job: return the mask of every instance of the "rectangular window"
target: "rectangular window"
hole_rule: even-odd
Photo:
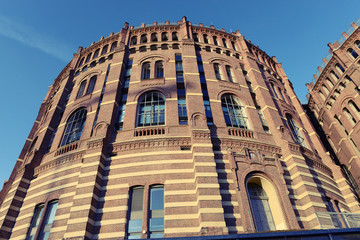
[[[144,188],[142,187],[135,187],[131,189],[130,193],[129,204],[130,202],[129,211],[128,221],[127,232],[127,238],[130,239],[137,239],[141,238],[142,230],[143,208],[143,198]]]
[[[58,207],[58,202],[57,200],[49,203],[46,210],[44,222],[43,221],[41,232],[40,230],[39,239],[40,239],[44,240],[49,238],[50,232],[54,219],[56,213],[57,205]]]
[[[39,229],[39,225],[43,216],[43,215],[45,204],[41,204],[36,206],[32,220],[27,234],[26,240],[34,240],[36,235],[39,230],[39,237],[38,239],[45,240],[49,238],[50,232],[54,219],[56,212],[56,211],[58,204],[58,200],[56,200],[48,203],[46,210],[45,217],[42,224],[41,228]]]
[[[178,103],[178,109],[179,123],[180,125],[184,125],[188,124],[187,112],[186,103],[186,92],[183,74],[182,59],[182,58],[181,54],[177,54],[175,55],[176,73],[177,91]]]
[[[150,238],[162,238],[164,233],[164,189],[162,185],[156,185],[150,187],[150,191],[149,212],[149,224],[148,226],[149,230]]]
[[[34,239],[39,226],[42,215],[44,208],[44,204],[39,204],[41,205],[36,206],[32,220],[28,231],[26,240],[32,240]]]

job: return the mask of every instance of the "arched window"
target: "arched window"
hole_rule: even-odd
[[[87,110],[85,108],[81,108],[73,113],[69,118],[66,124],[64,133],[60,146],[63,146],[79,140],[81,136],[86,119]]]
[[[88,88],[87,89],[86,94],[89,94],[93,92],[97,78],[97,76],[92,76],[94,77],[91,77]]]
[[[226,39],[224,38],[222,38],[223,46],[227,48],[227,46]]]
[[[117,41],[115,42],[113,42],[110,49],[110,52],[114,51],[117,46]]]
[[[253,183],[248,183],[247,186],[248,193],[253,216],[256,230],[259,232],[268,231],[272,231],[276,230],[275,225],[273,218],[273,217],[269,203],[269,198],[268,196],[262,187],[257,184]]]
[[[209,43],[209,42],[208,38],[206,34],[203,35],[204,43]]]
[[[326,98],[325,95],[320,91],[319,90],[319,94],[323,101],[324,100],[325,102]]]
[[[276,190],[272,184],[266,179],[262,177],[258,176],[252,176],[247,182],[246,186],[252,214],[254,224],[257,232],[283,230],[287,229],[287,224],[284,217],[279,199],[278,194]]]
[[[326,82],[332,89],[334,86],[334,85],[330,79],[328,78],[326,78]]]
[[[213,65],[215,74],[217,80],[221,80],[223,79],[223,75],[222,72],[221,67],[218,63],[214,63]]]
[[[331,77],[335,80],[336,83],[339,79],[338,75],[333,71],[330,72]]]
[[[147,36],[148,35],[144,34],[142,36],[141,34],[140,43],[147,43]]]
[[[226,124],[228,126],[247,129],[248,127],[246,114],[245,116],[244,112],[244,106],[242,102],[236,97],[232,95],[228,94],[221,96],[221,100],[222,108]]]
[[[150,79],[150,62],[145,62],[144,64],[143,62],[142,71],[142,79]]]
[[[273,91],[274,96],[277,98],[279,98],[278,94],[277,93],[276,89],[273,83],[271,82],[270,84]]]
[[[198,35],[199,34],[195,33],[193,34],[193,38],[195,42],[199,42]]]
[[[218,45],[217,38],[216,36],[213,36],[213,41],[214,45]]]
[[[344,114],[348,119],[352,125],[353,126],[357,125],[356,124],[356,120],[355,119],[347,108],[343,108],[343,112]]]
[[[225,67],[228,79],[230,82],[235,82],[233,76],[232,70],[230,66],[228,65],[225,66]]]
[[[164,70],[163,61],[156,61],[155,64],[155,77],[158,78],[163,78],[164,76]]]
[[[78,92],[76,98],[79,98],[83,96],[87,82],[86,80],[82,82],[81,82]]]
[[[84,56],[80,61],[79,63],[79,67],[82,66],[82,65],[84,61]]]
[[[151,36],[151,42],[157,42],[158,41],[157,34],[156,33],[152,33]]]
[[[237,50],[236,47],[235,43],[233,41],[231,42],[233,50],[237,51],[235,50]]]
[[[94,52],[93,59],[94,59],[98,57],[100,50],[100,48],[99,48]]]
[[[108,45],[105,45],[102,50],[101,55],[103,55],[107,53]]]
[[[161,40],[164,41],[168,41],[168,39],[167,32],[163,32],[161,35]]]
[[[148,92],[139,97],[138,108],[137,125],[138,127],[158,125],[164,125],[165,123],[165,98],[161,93],[157,92]]]
[[[352,58],[355,59],[359,56],[358,55],[355,50],[354,50],[351,48],[350,47],[347,51]]]
[[[178,41],[178,39],[177,32],[172,32],[172,41]]]
[[[305,143],[304,138],[303,138],[299,128],[296,123],[293,119],[291,115],[290,114],[286,114],[286,118],[290,129],[297,143],[298,143],[303,146],[305,146]]]
[[[355,42],[355,46],[360,49],[360,41],[358,40],[356,41]]]
[[[133,36],[130,41],[130,46],[136,45],[137,43],[137,36]]]
[[[345,71],[343,67],[339,64],[337,64],[339,63],[335,64],[335,67],[340,74],[343,74]]]
[[[327,87],[325,86],[327,85],[322,84],[322,87],[326,95],[330,94],[329,93],[329,91]]]
[[[89,61],[91,58],[92,53],[89,53],[86,58],[85,63],[89,62]]]
[[[350,108],[355,114],[358,120],[360,120],[360,110],[356,104],[357,103],[354,103],[351,99],[348,103]]]
[[[169,49],[169,45],[167,44],[162,44],[161,47],[162,50],[168,50]]]

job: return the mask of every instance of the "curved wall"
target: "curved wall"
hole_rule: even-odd
[[[255,200],[268,201],[270,210],[266,214],[274,219],[274,223],[267,226],[269,231],[280,230],[311,229],[319,226],[314,211],[327,211],[324,201],[338,202],[340,209],[348,211],[349,207],[337,182],[346,184],[337,167],[326,154],[302,108],[283,69],[274,57],[270,57],[262,50],[245,39],[239,32],[230,33],[201,25],[195,25],[184,18],[176,23],[155,24],[129,28],[127,23],[121,31],[79,50],[52,85],[40,109],[39,114],[12,175],[2,191],[3,200],[0,211],[1,237],[21,240],[32,232],[38,236],[47,222],[43,217],[53,200],[59,200],[51,225],[50,238],[63,239],[81,237],[87,239],[116,239],[138,234],[145,238],[152,236],[170,237],[225,234],[259,231],[259,217],[251,206]],[[246,184],[250,179],[267,193],[263,198],[251,197]],[[32,224],[33,214],[44,203],[43,215],[37,227]],[[76,117],[79,109],[86,109],[86,117]]]

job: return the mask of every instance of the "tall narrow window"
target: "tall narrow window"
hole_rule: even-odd
[[[237,50],[236,47],[235,43],[233,41],[231,42],[233,49],[234,50],[236,51]]]
[[[114,51],[117,46],[117,42],[113,42],[110,49],[110,52]]]
[[[199,42],[198,34],[196,33],[194,33],[193,36],[193,38],[195,42]]]
[[[144,188],[142,187],[134,187],[130,189],[129,200],[129,206],[128,217],[127,234],[127,238],[130,239],[137,239],[141,238],[142,230],[143,208],[143,202]]]
[[[213,41],[214,45],[218,45],[217,38],[216,36],[213,36]]]
[[[161,93],[157,92],[148,92],[140,96],[138,106],[138,115],[137,126],[140,127],[145,126],[160,125],[164,125],[165,123],[165,98]]]
[[[332,87],[333,89],[334,85],[330,79],[328,78],[326,78],[326,82],[331,89]]]
[[[221,97],[221,100],[222,108],[226,124],[228,126],[248,129],[247,118],[243,111],[244,107],[243,103],[236,97],[232,95],[226,94]]]
[[[58,200],[54,200],[56,201],[50,201],[52,202],[48,203],[45,215],[44,221],[43,221],[41,230],[39,234],[39,240],[47,240],[49,237],[51,228],[53,223],[57,208],[58,204]]]
[[[182,63],[182,58],[181,54],[176,54],[175,56],[176,76],[177,89],[178,107],[179,123],[180,125],[184,125],[188,124],[187,110],[186,103],[186,91],[184,81]]]
[[[295,122],[290,114],[286,114],[287,121],[291,131],[292,131],[294,137],[297,143],[298,143],[303,146],[305,146],[305,143],[304,138],[303,138],[299,128]]]
[[[93,59],[94,59],[98,57],[100,50],[100,48],[99,48],[94,52]]]
[[[137,44],[137,36],[133,36],[130,41],[130,45],[132,46]]]
[[[256,229],[259,232],[268,231],[272,231],[276,230],[276,229],[272,213],[270,207],[269,202],[269,198],[266,193],[262,187],[255,183],[248,183],[247,188],[249,196],[251,208]]]
[[[270,133],[268,125],[260,107],[258,108],[257,109],[260,120],[261,121],[264,132],[269,133]]]
[[[84,61],[84,56],[80,61],[79,63],[79,67],[82,66],[82,65]]]
[[[336,83],[339,79],[338,75],[333,71],[330,72],[331,77],[335,80]]]
[[[350,109],[354,112],[358,120],[360,120],[360,110],[356,104],[357,103],[354,103],[351,99],[348,104],[349,104]]]
[[[142,79],[150,79],[150,62],[145,62],[144,64],[143,62],[142,71]]]
[[[337,64],[339,63],[335,64],[335,67],[339,73],[339,74],[343,74],[345,71],[343,67],[339,64]]]
[[[224,38],[222,38],[223,46],[227,48],[227,46],[226,39]]]
[[[149,238],[162,238],[164,233],[164,189],[162,185],[153,185],[155,186],[150,186],[150,191],[149,196],[150,194],[149,205],[149,222],[148,226],[149,230]]]
[[[148,35],[144,34],[142,36],[141,34],[140,43],[147,43],[147,36]]]
[[[88,54],[86,58],[85,63],[89,62],[90,58],[91,60],[92,53]]]
[[[322,84],[322,88],[325,94],[328,95],[329,93],[329,91],[327,87],[325,86],[327,85]]]
[[[209,41],[208,38],[206,34],[203,35],[204,43],[207,43],[208,45]]]
[[[85,108],[81,108],[73,113],[69,118],[66,124],[64,133],[60,146],[63,146],[79,140],[82,134],[83,129],[86,119],[87,110]]]
[[[347,108],[344,108],[343,111],[344,115],[347,117],[350,122],[351,122],[352,126],[355,126],[356,125],[356,121],[355,119]]]
[[[350,56],[354,59],[355,59],[359,56],[358,55],[355,50],[354,50],[351,48],[350,48],[347,50]]]
[[[172,41],[178,41],[178,39],[177,32],[172,32]]]
[[[27,235],[26,240],[34,240],[35,238],[36,233],[38,229],[42,215],[44,208],[44,204],[39,204],[41,205],[37,205],[35,209]]]
[[[127,97],[128,91],[131,75],[132,66],[133,62],[133,59],[129,59],[127,64],[124,81],[121,88],[121,100],[119,101],[118,116],[116,127],[117,130],[122,130],[123,126],[125,113],[126,107]]]
[[[228,79],[230,82],[234,82],[234,80],[231,67],[227,65],[225,66]]]
[[[93,76],[93,78],[92,76],[89,82],[89,85],[87,89],[86,94],[89,94],[93,92],[97,78],[97,76]]]
[[[222,74],[221,68],[219,64],[218,63],[214,63],[213,65],[215,74],[217,80],[222,80],[223,77]]]
[[[163,32],[162,34],[161,32],[161,40],[164,41],[168,41],[168,39],[167,32]]]
[[[276,98],[280,98],[279,97],[277,93],[276,89],[273,83],[270,83],[271,87],[273,91],[273,93]]]
[[[107,53],[108,45],[105,45],[102,50],[101,55],[103,55]]]
[[[164,70],[163,61],[156,61],[155,64],[155,77],[158,78],[163,78],[164,76]]]
[[[157,34],[156,33],[152,33],[151,36],[151,42],[157,42],[158,41]]]
[[[86,80],[82,82],[81,82],[78,93],[77,94],[76,98],[79,98],[83,96],[87,82]]]

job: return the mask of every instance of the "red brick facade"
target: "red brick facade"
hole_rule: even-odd
[[[327,154],[293,90],[292,85],[275,57],[270,57],[262,50],[243,37],[240,32],[230,33],[210,27],[192,24],[184,18],[176,23],[152,24],[134,28],[126,23],[120,32],[101,39],[87,48],[80,48],[54,82],[41,106],[38,117],[8,182],[1,191],[0,238],[23,239],[29,234],[35,209],[42,203],[47,210],[51,201],[59,200],[50,233],[50,239],[125,239],[129,233],[129,197],[132,189],[139,186],[144,189],[141,237],[146,239],[150,233],[150,217],[149,190],[153,186],[163,185],[164,199],[164,237],[212,235],[251,232],[258,230],[248,188],[252,184],[264,189],[273,220],[272,230],[294,230],[319,228],[314,212],[328,212],[324,199],[329,199],[343,211],[358,211],[358,205],[340,169]],[[87,113],[84,125],[72,122],[80,111]],[[36,236],[46,220],[41,218]],[[90,83],[93,77],[97,78],[93,89]],[[68,131],[71,122],[75,132]],[[180,108],[185,106],[185,111],[180,114]]]

